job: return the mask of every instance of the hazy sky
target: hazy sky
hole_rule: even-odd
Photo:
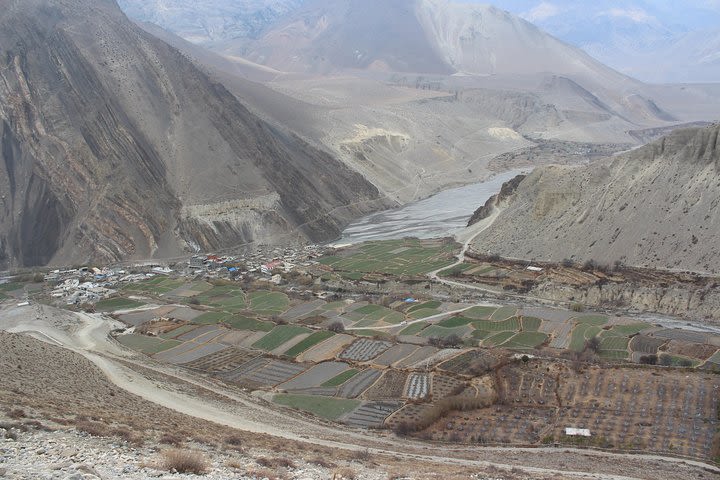
[[[720,0],[609,0],[587,1],[552,0],[499,0],[495,2],[479,2],[483,3],[493,3],[499,7],[520,15],[531,21],[539,23],[548,23],[560,18],[595,19],[609,18],[622,19],[636,23],[661,25],[674,30],[682,29],[693,30],[701,28],[720,28]]]

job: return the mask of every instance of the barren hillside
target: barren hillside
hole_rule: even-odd
[[[479,252],[497,254],[516,258],[558,261],[568,258],[577,261],[593,260],[601,264],[612,265],[616,260],[630,265],[717,273],[720,269],[720,252],[717,240],[720,220],[720,126],[677,131],[664,138],[646,146],[614,158],[577,168],[551,167],[540,168],[520,183],[515,193],[499,205],[502,211],[496,221],[476,239],[473,248]]]
[[[35,0],[12,3],[0,18],[0,47],[3,65],[0,87],[0,129],[2,136],[0,183],[3,193],[0,215],[0,264],[37,265],[77,261],[170,256],[196,248],[215,249],[255,241],[280,242],[333,239],[349,219],[383,205],[376,188],[357,173],[288,132],[270,126],[252,114],[221,85],[212,81],[177,51],[131,24],[112,0]]]

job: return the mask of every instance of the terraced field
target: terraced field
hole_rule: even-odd
[[[425,240],[407,239],[376,242],[368,242],[340,252],[335,256],[330,256],[320,259],[320,263],[329,266],[338,272],[375,273],[400,276],[420,276],[453,263],[453,255],[458,248],[456,244],[433,240]]]
[[[150,279],[138,282],[126,284],[123,288],[124,291],[144,294],[163,295],[181,286],[185,283],[183,280],[171,278],[163,276],[156,276]]]
[[[412,399],[421,399],[427,397],[430,391],[429,384],[430,382],[428,374],[422,373],[413,373],[409,377],[405,394],[406,397]]]
[[[376,357],[392,346],[392,344],[388,342],[366,339],[359,339],[343,351],[338,358],[361,362],[369,361]]]
[[[299,335],[312,333],[312,330],[307,328],[293,325],[279,325],[252,345],[255,348],[267,351],[272,351]]]
[[[96,305],[96,311],[101,312],[108,312],[120,310],[128,310],[140,307],[144,305],[143,303],[133,300],[122,297],[100,300]]]
[[[402,406],[402,402],[374,401],[370,402],[365,402],[341,419],[344,423],[352,426],[364,428],[378,428],[382,426],[386,418],[397,410]]]
[[[359,396],[379,379],[382,375],[382,371],[375,369],[369,368],[355,375],[338,389],[337,396],[345,398],[355,398]]]
[[[123,345],[134,350],[141,352],[147,355],[151,355],[165,351],[181,344],[181,342],[174,340],[167,340],[160,338],[134,334],[130,334],[126,335],[117,336],[117,341]]]
[[[285,350],[284,355],[294,358],[318,344],[334,336],[335,334],[329,331],[318,331],[313,333],[309,336],[286,351]]]
[[[289,305],[289,300],[286,294],[279,292],[261,291],[257,291],[249,294],[248,296],[249,306],[251,310],[261,315],[280,315],[288,309]]]
[[[331,398],[319,396],[307,395],[285,394],[278,394],[273,397],[273,402],[292,408],[312,413],[317,416],[331,420],[336,420],[343,416],[355,410],[362,403],[357,400]]]

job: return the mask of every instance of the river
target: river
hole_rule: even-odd
[[[350,224],[343,232],[341,237],[334,245],[354,244],[372,240],[388,240],[408,237],[425,238],[434,238],[451,236],[465,228],[468,221],[476,209],[482,205],[493,195],[499,192],[503,183],[526,171],[514,170],[494,176],[483,182],[443,191],[426,199],[408,204],[398,208],[368,215]]]

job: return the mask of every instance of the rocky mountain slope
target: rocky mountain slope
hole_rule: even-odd
[[[177,34],[190,41],[203,45],[240,38],[253,38],[260,34],[267,25],[302,5],[302,0],[206,0],[200,3],[189,0],[118,0],[118,4],[128,16],[141,21],[153,23]]]
[[[4,265],[36,265],[91,260],[105,261],[173,255],[196,248],[217,249],[253,241],[271,242],[333,239],[349,219],[383,205],[378,190],[357,173],[289,133],[267,124],[252,114],[221,85],[212,81],[176,50],[131,24],[112,0],[33,0],[11,3],[0,17],[0,50],[3,56],[0,77],[0,262]]]
[[[576,168],[560,167],[541,167],[518,184],[516,192],[499,204],[502,211],[492,225],[478,236],[473,246],[476,251],[516,258],[557,261],[567,258],[581,262],[592,260],[601,264],[612,265],[616,260],[628,265],[720,273],[720,244],[716,241],[720,227],[720,125],[705,128],[680,130],[646,146],[607,160]]]
[[[492,6],[462,3],[445,0],[403,0],[391,2],[376,0],[308,0],[291,14],[269,26],[256,40],[243,39],[217,44],[215,48],[241,55],[253,61],[285,71],[331,72],[346,69],[363,69],[436,74],[494,75],[548,73],[606,76],[614,81],[624,81],[623,76],[603,66],[581,51],[566,44],[545,33],[525,20]]]

